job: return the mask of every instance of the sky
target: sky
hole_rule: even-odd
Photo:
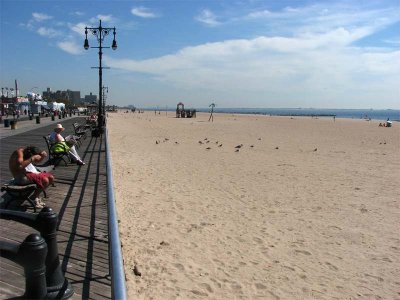
[[[108,87],[107,104],[134,105],[141,108],[152,107],[174,107],[180,100],[188,107],[203,108],[214,102],[217,107],[286,108],[355,108],[400,109],[400,0],[337,1],[279,0],[187,0],[139,1],[117,0],[112,1],[0,0],[0,87],[13,87],[16,78],[21,96],[31,92],[41,92],[47,89],[81,91],[81,97],[91,92],[98,95],[98,70],[91,68],[99,65],[98,48],[84,49],[85,27],[98,27],[101,18],[103,27],[116,27],[117,50],[103,49],[103,66],[111,68],[103,70],[103,85]],[[91,47],[99,46],[96,37],[89,32],[88,40]],[[113,37],[112,33],[104,38],[103,46],[111,47]]]

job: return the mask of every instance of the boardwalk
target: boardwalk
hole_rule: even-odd
[[[55,187],[48,188],[48,198],[44,201],[59,214],[58,237],[58,246],[61,264],[67,278],[73,286],[75,293],[72,299],[111,299],[111,282],[109,274],[107,202],[106,186],[107,182],[104,137],[92,138],[89,133],[78,152],[87,164],[80,167],[73,164],[66,166],[61,164],[53,172],[56,178]],[[66,129],[63,135],[73,134],[73,122],[84,122],[81,118],[69,118],[52,122],[48,125],[15,135],[2,138],[0,142],[0,166],[1,182],[4,183],[10,179],[8,164],[9,154],[19,146],[30,144],[46,149],[43,136],[51,132],[56,123],[61,122]],[[24,291],[24,283],[23,270],[17,265],[5,259],[0,259],[0,298],[4,299],[22,295]],[[12,221],[0,220],[0,240],[21,242],[29,234],[35,231],[31,228]],[[23,121],[32,123],[32,127],[36,127],[32,121]]]

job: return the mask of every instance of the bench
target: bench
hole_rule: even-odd
[[[87,130],[86,130],[85,126],[83,126],[75,122],[74,124],[73,122],[73,126],[74,130],[76,136],[81,137],[84,139],[86,139],[87,134]]]
[[[4,200],[4,208],[7,209],[7,208],[11,202],[18,201],[22,201],[21,204],[25,201],[28,201],[30,205],[34,210],[34,212],[36,212],[36,208],[34,203],[32,199],[30,199],[30,197],[38,188],[38,186],[34,183],[32,183],[24,185],[19,185],[14,182],[12,179],[9,183],[3,184],[1,188],[1,192],[5,192],[7,197],[3,196]],[[47,198],[47,195],[45,191],[43,191],[44,197]]]
[[[53,164],[53,170],[58,166],[61,161],[64,161],[66,167],[68,164],[68,162],[71,162],[68,150],[66,149],[64,145],[64,151],[60,152],[56,152],[55,153],[54,148],[57,143],[52,143],[50,140],[50,136],[51,135],[43,136],[45,140],[48,149],[49,157],[49,164]]]

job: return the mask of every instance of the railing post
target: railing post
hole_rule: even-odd
[[[63,272],[62,272],[58,254],[57,237],[57,230],[58,216],[51,208],[45,207],[39,212],[37,220],[38,224],[38,229],[48,245],[48,252],[46,260],[46,271],[47,293],[47,298],[51,299],[55,298],[60,299],[66,299],[72,296],[74,292],[72,286],[64,276]]]
[[[37,214],[28,213],[24,212],[0,209],[0,217],[3,219],[14,220],[34,228],[40,232],[46,243],[48,248],[48,251],[45,263],[46,265],[47,299],[66,299],[72,296],[74,292],[72,286],[64,276],[63,272],[62,272],[58,254],[57,235],[57,231],[58,215],[50,207],[45,207]]]
[[[25,293],[24,297],[28,299],[41,299],[45,297],[47,293],[46,284],[45,262],[47,251],[47,246],[44,240],[40,235],[36,234],[30,234],[24,241],[21,245],[18,252],[18,261],[20,261],[24,269],[25,275]]]

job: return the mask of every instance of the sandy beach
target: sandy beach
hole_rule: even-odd
[[[194,119],[176,119],[173,112],[157,114],[153,112],[137,113],[108,113],[108,122],[116,198],[129,299],[400,299],[400,123],[395,122],[391,128],[378,127],[379,121],[324,118],[215,114],[214,122],[208,122],[208,114],[198,114]]]

